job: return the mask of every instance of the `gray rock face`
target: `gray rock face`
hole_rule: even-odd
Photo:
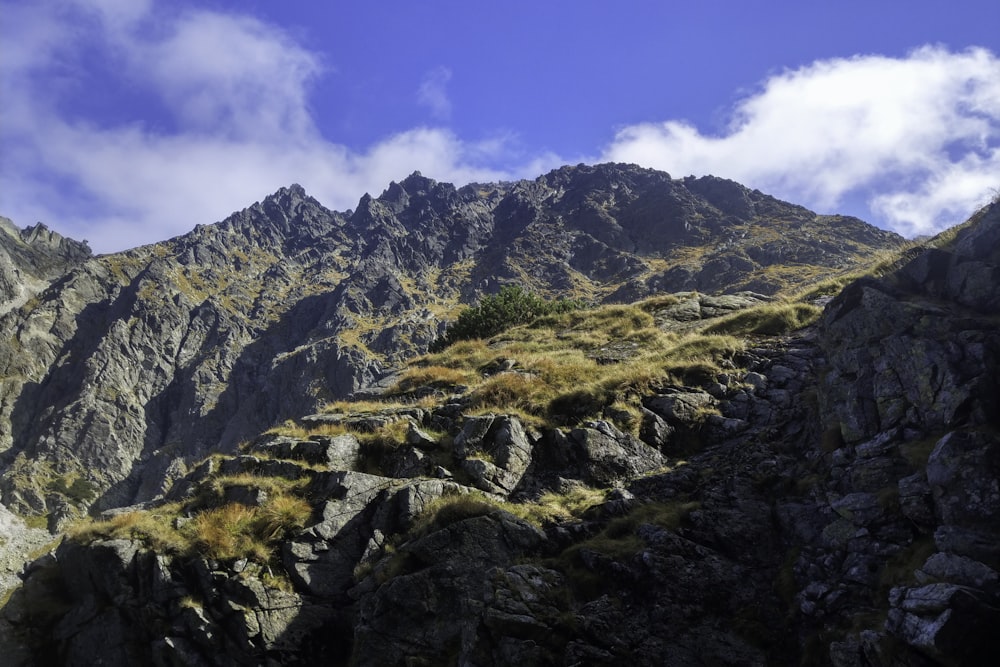
[[[91,253],[85,241],[81,243],[61,236],[40,223],[24,229],[17,229],[9,219],[0,217],[0,316],[21,307],[53,281],[74,267],[90,258]]]
[[[365,196],[353,212],[330,212],[296,185],[285,189],[213,226],[199,226],[185,236],[120,254],[91,258],[86,246],[59,237],[40,226],[17,232],[8,222],[0,235],[0,342],[0,451],[5,450],[0,477],[0,499],[22,512],[70,514],[158,497],[187,466],[210,451],[227,451],[276,423],[314,411],[327,402],[376,383],[401,359],[423,350],[442,331],[433,309],[441,300],[466,301],[528,275],[528,288],[546,294],[564,294],[582,278],[591,292],[609,298],[639,297],[667,288],[734,289],[773,260],[831,266],[849,263],[863,250],[897,244],[898,238],[845,218],[836,230],[839,251],[811,251],[815,235],[826,223],[807,211],[720,179],[673,179],[662,173],[624,165],[581,166],[557,170],[534,181],[455,187],[414,174],[376,197]],[[723,272],[710,267],[680,279],[654,269],[654,263],[690,245],[707,245],[734,269]],[[754,258],[753,230],[777,225],[784,230],[771,259]],[[501,463],[509,479],[500,486],[515,484],[518,473]],[[80,479],[73,493],[62,491]]]

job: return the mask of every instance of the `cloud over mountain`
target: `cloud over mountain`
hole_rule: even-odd
[[[673,172],[722,175],[821,208],[835,208],[844,197],[855,192],[866,193],[871,207],[889,227],[906,234],[930,233],[962,219],[996,181],[1000,168],[1000,58],[981,48],[954,54],[941,47],[923,47],[900,59],[873,55],[816,62],[808,66],[774,75],[736,105],[729,126],[719,135],[706,134],[682,121],[637,124],[621,129],[603,154],[604,159],[633,162]]]
[[[1000,59],[983,48],[954,53],[942,47],[923,47],[900,59],[873,55],[821,61],[771,76],[734,106],[726,129],[714,135],[683,120],[653,120],[620,128],[606,146],[581,146],[577,155],[560,155],[521,144],[516,131],[483,128],[479,137],[461,133],[451,125],[450,69],[442,67],[413,82],[414,105],[441,125],[393,127],[369,142],[356,146],[322,128],[313,105],[315,93],[344,64],[331,62],[296,35],[249,14],[177,7],[152,0],[118,0],[22,3],[4,0],[0,63],[4,104],[0,136],[0,211],[22,225],[41,219],[106,251],[161,239],[221,218],[283,184],[299,182],[331,208],[353,208],[359,197],[415,170],[437,179],[459,183],[534,176],[559,164],[619,160],[667,170],[675,176],[717,174],[826,212],[836,212],[847,201],[862,203],[850,211],[906,234],[927,233],[957,221],[986,196],[1000,170]],[[580,113],[552,108],[545,113]]]

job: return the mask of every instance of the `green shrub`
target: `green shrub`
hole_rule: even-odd
[[[431,351],[440,351],[457,341],[491,337],[517,325],[529,323],[540,316],[571,311],[582,308],[583,304],[579,301],[563,299],[547,301],[517,285],[509,285],[502,288],[497,294],[484,297],[477,305],[461,312],[456,321],[448,327],[445,334],[431,345]]]

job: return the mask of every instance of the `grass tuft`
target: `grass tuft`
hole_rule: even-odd
[[[726,317],[704,329],[705,333],[726,334],[738,334],[779,335],[801,329],[818,319],[822,312],[820,307],[807,303],[767,303]]]

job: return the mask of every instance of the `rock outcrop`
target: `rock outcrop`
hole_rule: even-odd
[[[92,256],[86,241],[78,242],[64,237],[50,230],[42,223],[19,230],[9,219],[0,217],[0,315],[21,307],[54,280]]]

